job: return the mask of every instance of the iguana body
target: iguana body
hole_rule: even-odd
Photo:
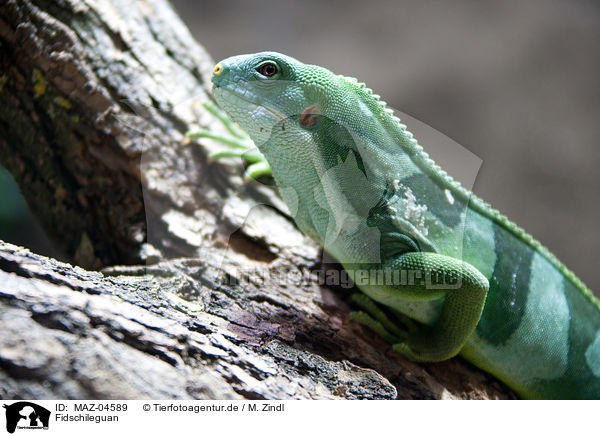
[[[267,159],[283,198],[301,230],[322,244],[352,274],[361,291],[396,314],[400,324],[393,325],[367,300],[357,299],[369,313],[361,312],[354,316],[388,338],[398,340],[394,348],[416,361],[440,361],[459,353],[475,365],[495,375],[525,398],[600,398],[600,304],[582,282],[536,240],[449,177],[426,154],[396,116],[363,83],[277,53],[266,52],[229,58],[218,64],[213,75],[215,100],[249,135]],[[372,270],[398,274],[393,281],[367,278],[359,272]],[[259,161],[258,173],[270,168]]]

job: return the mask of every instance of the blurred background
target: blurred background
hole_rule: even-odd
[[[174,0],[173,4],[196,38],[216,60],[238,54],[272,49],[362,80],[393,107],[437,129],[479,157],[483,162],[474,184],[474,192],[492,204],[542,242],[599,295],[600,203],[600,1],[509,0],[492,2],[460,1],[443,2],[403,1],[286,1]],[[39,253],[52,254],[52,247],[34,227],[34,218],[24,218],[27,209],[7,174],[0,171],[0,239],[28,246]],[[417,135],[426,150],[428,144]]]

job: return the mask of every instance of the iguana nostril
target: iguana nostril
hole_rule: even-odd
[[[222,73],[223,69],[224,68],[220,65],[222,64],[217,64],[214,69],[213,72],[214,75],[220,75]]]

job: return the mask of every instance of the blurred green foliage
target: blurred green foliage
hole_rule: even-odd
[[[0,240],[28,248],[35,253],[57,258],[64,258],[60,252],[48,238],[38,222],[31,212],[15,181],[10,173],[0,165]]]

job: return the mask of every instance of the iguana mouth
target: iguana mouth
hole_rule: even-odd
[[[238,89],[234,89],[226,84],[220,84],[215,82],[213,77],[213,91],[217,96],[217,93],[227,93],[231,95],[235,98],[246,102],[250,104],[264,109],[270,112],[274,115],[281,120],[287,118],[279,112],[272,108],[263,104],[259,103],[255,95],[254,95],[246,89],[244,89],[245,93],[240,92]],[[223,100],[227,100],[226,96]]]

